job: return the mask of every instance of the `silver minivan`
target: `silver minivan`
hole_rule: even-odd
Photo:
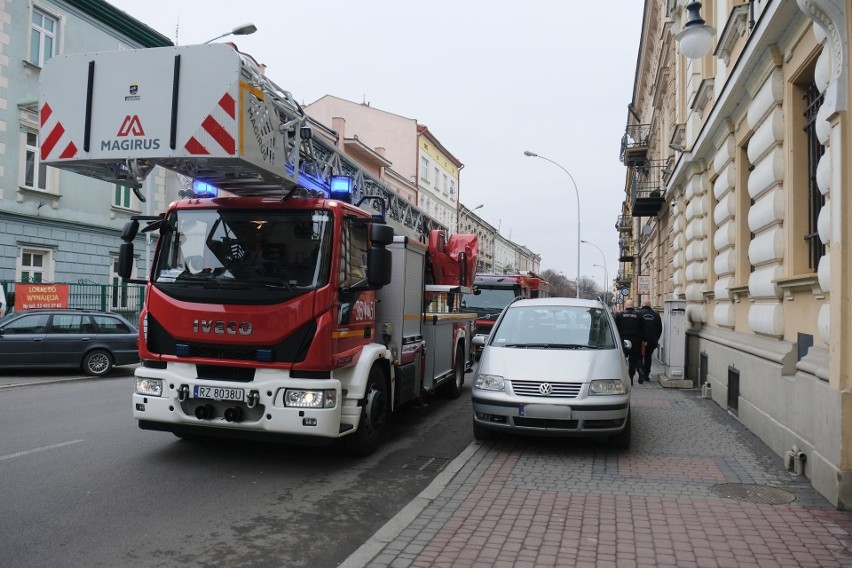
[[[549,436],[607,436],[614,447],[625,449],[630,445],[630,383],[625,352],[629,345],[622,345],[611,311],[599,301],[554,297],[516,300],[505,309],[486,340],[474,377],[472,395],[474,436],[478,440],[490,439],[498,431]]]

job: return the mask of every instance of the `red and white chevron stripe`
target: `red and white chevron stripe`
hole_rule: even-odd
[[[235,97],[228,92],[218,102],[217,107],[203,120],[201,125],[194,135],[189,138],[184,147],[189,155],[206,155],[219,153],[223,151],[229,155],[233,155],[237,152],[236,143],[237,122],[236,117],[236,104]]]
[[[40,144],[41,160],[56,159],[67,159],[75,157],[78,149],[63,126],[58,120],[49,104],[45,102],[40,111]]]

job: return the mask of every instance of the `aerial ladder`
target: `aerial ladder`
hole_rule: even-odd
[[[60,55],[61,65],[47,67],[40,76],[42,137],[41,156],[43,163],[132,188],[143,203],[142,183],[155,166],[162,167],[237,196],[284,196],[298,192],[329,194],[339,178],[350,184],[353,202],[373,208],[399,233],[425,241],[433,229],[447,229],[365,170],[339,150],[335,142],[336,133],[309,117],[291,94],[267,77],[253,58],[228,44],[135,50],[135,68],[128,83],[116,80],[116,68],[128,59],[125,51]],[[85,100],[70,95],[66,93],[85,93]],[[159,100],[156,105],[147,104],[154,96]],[[48,99],[45,93],[63,94]]]

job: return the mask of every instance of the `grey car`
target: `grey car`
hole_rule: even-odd
[[[78,368],[90,375],[101,376],[108,374],[114,366],[137,363],[139,359],[137,343],[138,331],[126,318],[114,313],[84,310],[61,309],[57,310],[26,310],[16,311],[0,319],[0,368]]]
[[[608,436],[611,444],[626,449],[630,443],[630,383],[624,349],[610,311],[599,301],[556,297],[516,300],[505,309],[485,342],[480,361],[474,377],[472,395],[474,437],[479,440],[489,439],[497,431],[550,436]]]

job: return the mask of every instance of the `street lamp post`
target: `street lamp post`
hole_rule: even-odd
[[[589,241],[585,240],[581,240],[580,242],[594,247],[601,253],[604,265],[593,265],[598,266],[603,268],[605,273],[605,298],[606,296],[606,287],[609,287],[611,290],[611,284],[608,280],[608,273],[605,265],[606,263],[606,259],[605,255],[603,251],[600,247],[593,243]]]
[[[608,297],[609,293],[607,289],[610,285],[608,282],[608,273],[605,265],[595,264],[592,266],[603,268],[605,276],[604,287],[604,301],[606,305],[609,305]]]
[[[218,39],[231,35],[249,35],[257,31],[257,29],[255,25],[251,23],[248,23],[241,26],[235,27],[230,31],[215,37],[203,43],[208,44]]]
[[[558,163],[552,160],[527,150],[523,155],[530,157],[538,157],[555,165],[564,171],[568,176],[572,183],[575,190],[577,201],[577,213],[578,217],[577,226],[577,270],[576,293],[576,297],[580,298],[580,244],[581,240],[580,223],[580,200],[578,187],[573,177],[568,170]]]

